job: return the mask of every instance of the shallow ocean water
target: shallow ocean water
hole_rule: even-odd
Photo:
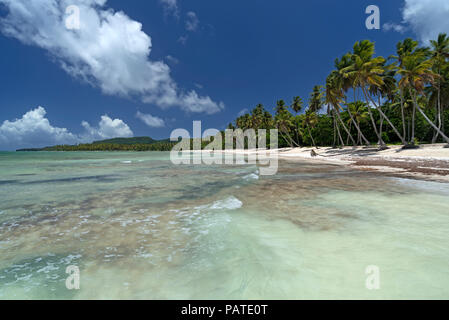
[[[142,153],[52,153],[37,152],[33,153],[0,153],[0,299],[317,299],[449,299],[449,184],[405,179],[326,164],[313,164],[297,161],[282,161],[277,176],[261,176],[256,165],[221,166],[191,165],[174,166],[169,159],[169,153],[146,152]],[[80,290],[68,290],[65,285],[67,266],[78,266],[80,270]],[[366,289],[367,266],[378,266],[380,286],[377,290]]]

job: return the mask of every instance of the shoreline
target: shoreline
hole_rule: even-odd
[[[346,147],[339,149],[335,149],[331,147],[326,147],[314,148],[310,147],[294,148],[285,148],[270,150],[232,150],[214,151],[226,154],[255,155],[266,156],[276,156],[280,159],[292,161],[298,160],[314,163],[322,163],[348,166],[359,170],[385,173],[393,176],[438,182],[449,183],[449,148],[444,148],[445,144],[430,144],[422,145],[416,149],[409,149],[403,150],[401,146],[389,146],[389,149],[380,151],[375,147]],[[312,150],[316,152],[316,156],[311,155]],[[203,150],[202,152],[212,152]]]

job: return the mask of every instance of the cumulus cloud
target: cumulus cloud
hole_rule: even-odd
[[[138,111],[136,115],[136,117],[143,121],[147,126],[157,128],[165,127],[165,123],[163,119],[159,118],[160,117],[153,116],[150,114],[145,114]]]
[[[53,126],[46,117],[46,110],[40,106],[35,109],[29,111],[24,114],[22,118],[11,121],[7,120],[2,123],[0,127],[0,150],[13,150],[22,148],[41,147],[65,144],[75,144],[83,142],[91,142],[95,140],[105,139],[119,137],[129,137],[133,135],[131,130],[126,123],[119,119],[112,119],[106,115],[102,116],[100,121],[98,127],[91,127],[87,122],[83,121],[82,125],[86,131],[79,135],[71,133],[68,129]]]
[[[199,24],[199,20],[195,12],[190,11],[188,12],[187,13],[187,18],[185,26],[187,30],[192,32],[197,30]]]
[[[188,93],[182,97],[183,104],[182,104],[181,108],[188,112],[203,112],[207,114],[212,114],[216,112],[214,109],[209,108],[210,105],[214,103],[210,97],[201,97],[193,90]],[[215,105],[219,110],[223,110],[225,108],[224,104],[221,102]]]
[[[0,127],[0,150],[7,150],[38,146],[45,146],[59,144],[72,144],[78,142],[78,137],[70,132],[65,128],[54,127],[50,124],[49,120],[45,118],[46,111],[43,107],[39,107],[29,111],[22,116],[22,118],[11,121],[6,120]]]
[[[209,97],[197,96],[197,100],[191,100],[192,95],[181,90],[171,77],[169,66],[161,61],[153,61],[149,59],[152,47],[151,37],[143,32],[141,23],[131,19],[123,12],[105,8],[106,0],[80,0],[76,2],[80,12],[80,29],[71,29],[66,27],[67,19],[72,16],[66,14],[66,8],[73,4],[73,0],[0,0],[0,4],[4,5],[7,13],[0,21],[1,31],[7,36],[16,38],[25,44],[39,47],[49,52],[52,57],[70,75],[100,88],[105,94],[138,97],[146,103],[151,103],[163,108],[178,106],[187,111],[213,113],[221,111],[221,104],[214,101]],[[163,0],[168,4],[174,5],[176,1]],[[192,104],[186,105],[186,100]],[[204,107],[199,110],[198,105]]]
[[[111,119],[108,115],[103,115],[97,127],[92,127],[88,122],[84,121],[81,123],[87,133],[82,134],[80,140],[85,141],[89,141],[107,139],[115,138],[120,137],[132,137],[133,133],[127,124],[120,119]]]
[[[444,32],[449,34],[449,1],[445,0],[405,0],[405,5],[402,10],[403,22],[409,25],[423,43],[428,45],[429,40],[436,39],[439,33]]]

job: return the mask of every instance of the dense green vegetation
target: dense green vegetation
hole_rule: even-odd
[[[94,142],[90,144],[68,145],[61,145],[43,148],[23,149],[17,151],[170,151],[176,142],[170,142],[169,139],[158,141],[148,137],[136,137],[134,138],[117,138]]]
[[[153,144],[163,142],[169,142],[169,139],[160,141],[152,139],[153,138],[147,137],[134,137],[130,138],[117,138],[98,141],[95,141],[91,144],[118,144],[122,145],[143,144]]]
[[[284,100],[278,100],[274,116],[259,104],[250,112],[239,117],[228,128],[278,129],[280,138],[279,146],[327,146],[368,145],[375,144],[385,149],[386,144],[401,144],[407,147],[414,147],[420,143],[449,142],[449,44],[449,37],[445,34],[440,34],[437,40],[431,41],[431,47],[419,47],[418,42],[409,38],[397,44],[396,53],[387,59],[375,56],[375,44],[367,40],[356,42],[352,51],[335,60],[335,68],[328,76],[323,86],[314,86],[306,108],[301,97],[294,97],[289,107]]]

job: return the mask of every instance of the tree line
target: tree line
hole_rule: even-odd
[[[227,127],[231,129],[279,129],[280,147],[297,147],[306,145],[342,147],[347,145],[362,146],[378,145],[381,150],[387,148],[387,144],[401,144],[406,148],[415,148],[421,143],[432,143],[443,142],[449,144],[448,132],[449,126],[449,37],[445,34],[440,34],[436,40],[432,40],[429,47],[420,47],[417,41],[408,38],[397,44],[395,53],[387,58],[375,55],[375,44],[368,40],[356,42],[351,51],[339,58],[335,59],[334,68],[327,77],[324,84],[314,86],[306,106],[301,97],[295,96],[288,106],[284,100],[277,101],[273,115],[260,104],[249,112],[239,117]]]

